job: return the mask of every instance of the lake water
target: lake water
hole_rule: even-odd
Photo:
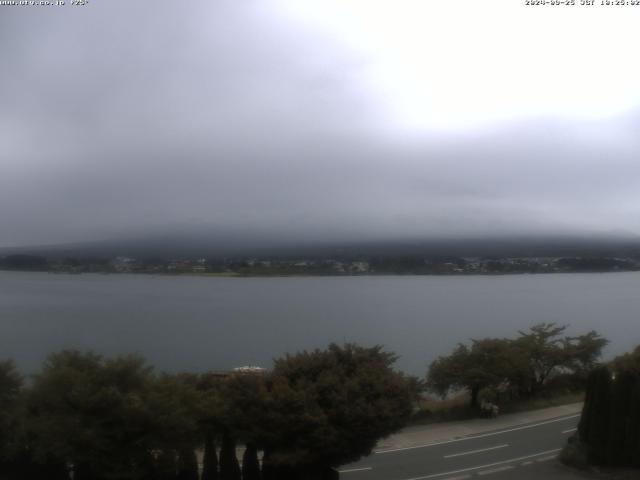
[[[356,342],[366,345],[381,344],[401,356],[396,366],[408,373],[423,375],[432,359],[451,350],[457,342],[485,336],[517,336],[517,331],[543,321],[570,324],[570,333],[581,333],[594,329],[612,341],[606,352],[607,358],[640,344],[640,273],[515,275],[501,276],[384,276],[284,278],[233,278],[133,275],[57,275],[44,273],[0,272],[0,358],[13,358],[24,372],[35,372],[48,353],[66,348],[90,349],[107,354],[139,352],[160,369],[171,371],[221,369],[250,364],[269,367],[273,358],[287,352],[326,346],[330,342]]]

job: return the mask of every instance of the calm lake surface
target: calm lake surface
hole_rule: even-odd
[[[570,333],[583,333],[593,328],[612,341],[606,352],[607,358],[640,344],[640,273],[515,275],[501,276],[382,276],[356,277],[256,278],[179,277],[140,275],[57,275],[44,273],[0,272],[0,358],[13,358],[25,373],[35,372],[48,353],[66,348],[92,349],[105,354],[139,352],[160,369],[171,371],[221,369],[250,364],[270,367],[272,358],[287,352],[326,346],[330,342],[352,341],[367,345],[380,344],[400,355],[397,367],[413,374],[423,374],[432,359],[451,350],[457,342],[485,336],[512,336],[538,322],[549,321],[570,324]]]

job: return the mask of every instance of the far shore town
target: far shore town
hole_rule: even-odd
[[[561,257],[462,257],[447,256],[439,257],[412,256],[280,258],[243,257],[239,258],[135,258],[130,256],[69,258],[49,258],[37,255],[19,254],[0,257],[0,270],[46,271],[56,273],[124,273],[179,274],[242,275],[250,276],[307,275],[364,275],[387,274],[439,275],[482,274],[539,273],[601,272],[632,271],[640,270],[640,257],[611,257],[595,256]]]

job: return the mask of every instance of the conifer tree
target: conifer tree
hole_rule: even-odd
[[[262,480],[277,480],[274,470],[270,452],[267,447],[263,452],[262,465],[261,472]]]
[[[579,439],[586,449],[587,459],[590,464],[624,467],[640,466],[640,356],[637,348],[635,353],[620,356],[611,363],[611,367],[598,367],[588,376],[587,392],[578,431]]]
[[[158,480],[177,480],[177,460],[175,452],[169,449],[164,449],[160,454],[157,460],[157,464]]]
[[[203,462],[202,480],[218,480],[218,459],[216,451],[216,447],[214,437],[212,433],[208,432],[205,436],[205,440]]]
[[[8,475],[10,470],[15,469],[15,462],[13,458],[16,453],[18,424],[19,420],[18,411],[18,399],[22,386],[23,381],[21,376],[17,371],[15,365],[12,361],[2,361],[0,364],[0,479],[4,475]]]
[[[610,399],[611,371],[606,367],[601,367],[596,369],[589,375],[587,397],[579,430],[581,439],[587,446],[587,457],[590,463],[602,464],[606,463],[607,439],[611,412]]]
[[[607,448],[606,455],[606,464],[611,465],[626,465],[630,459],[627,458],[630,445],[631,435],[629,431],[629,418],[632,407],[630,404],[634,382],[634,378],[630,373],[624,372],[620,372],[612,382],[610,387],[611,393],[610,420],[606,444]]]
[[[197,458],[194,450],[190,448],[183,448],[179,455],[178,470],[178,474],[177,476],[178,480],[199,480]]]
[[[156,460],[152,452],[148,451],[145,456],[141,458],[139,463],[137,464],[133,473],[133,477],[142,480],[155,480],[158,478],[158,474]]]
[[[242,476],[243,480],[260,480],[260,468],[257,454],[257,450],[256,446],[252,443],[247,443],[245,451],[243,456],[242,469]]]
[[[228,431],[225,431],[222,438],[222,442],[220,454],[220,474],[219,476],[220,480],[241,480],[241,470],[236,455],[236,443]]]
[[[630,466],[640,468],[640,387],[640,375],[636,375],[630,401],[632,408],[629,417],[629,430],[630,434],[629,438],[628,457],[631,459]]]

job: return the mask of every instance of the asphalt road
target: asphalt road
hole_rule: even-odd
[[[461,480],[469,478],[524,478],[538,466],[555,459],[569,436],[575,431],[580,415],[571,415],[531,424],[526,424],[453,440],[425,445],[378,451],[360,461],[340,468],[341,480]]]

